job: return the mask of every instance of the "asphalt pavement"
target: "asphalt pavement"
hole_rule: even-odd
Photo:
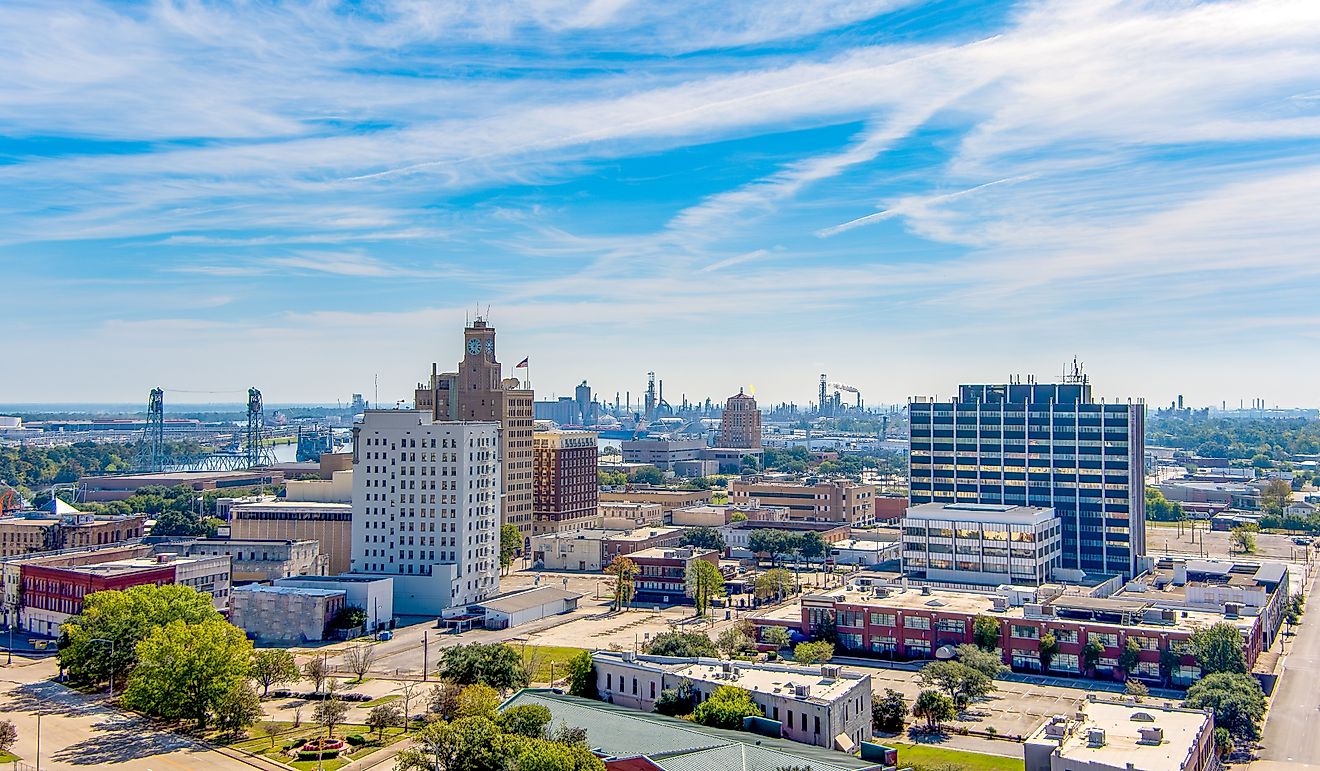
[[[1306,612],[1296,635],[1285,643],[1288,649],[1278,687],[1269,711],[1259,754],[1264,763],[1253,764],[1253,768],[1320,768],[1320,731],[1314,729],[1320,716],[1320,646],[1320,604],[1315,599],[1314,580],[1307,594]]]

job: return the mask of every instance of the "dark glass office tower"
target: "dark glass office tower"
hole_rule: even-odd
[[[1134,575],[1135,559],[1145,554],[1144,467],[1144,403],[1094,403],[1086,377],[1077,373],[1060,384],[961,385],[956,402],[932,402],[913,399],[910,403],[910,503],[953,502],[1053,507],[1062,521],[1063,543],[1062,568]]]

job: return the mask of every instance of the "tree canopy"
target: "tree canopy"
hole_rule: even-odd
[[[712,549],[723,553],[727,546],[725,540],[717,529],[710,527],[697,527],[686,530],[680,541],[681,545],[707,549]]]
[[[714,644],[706,634],[699,632],[668,631],[655,635],[645,647],[645,652],[650,655],[678,657],[718,657],[718,651]]]
[[[750,691],[734,686],[720,686],[694,709],[692,716],[693,721],[699,724],[714,727],[730,729],[741,729],[743,717],[754,716],[759,717],[764,716],[763,709],[752,700]]]
[[[154,629],[137,647],[138,663],[123,694],[123,704],[146,714],[169,719],[190,719],[202,726],[230,692],[244,683],[250,669],[252,645],[241,630],[219,617],[192,624],[177,619]]]
[[[1226,728],[1233,736],[1251,741],[1259,740],[1260,734],[1259,724],[1264,715],[1266,704],[1264,694],[1255,678],[1247,674],[1220,672],[1205,675],[1188,689],[1185,706],[1198,709],[1209,709],[1214,713],[1216,726]]]
[[[685,575],[685,586],[688,596],[692,597],[697,615],[704,616],[709,608],[712,600],[725,596],[724,577],[717,566],[713,563],[704,559],[694,559],[689,562]]]
[[[158,628],[175,621],[196,624],[221,618],[211,598],[188,586],[173,584],[164,586],[142,585],[119,591],[94,592],[85,596],[82,612],[63,624],[59,646],[59,662],[75,681],[100,682],[108,680],[112,671],[117,679],[122,679],[138,661],[138,644]],[[94,640],[113,640],[113,656],[108,644]]]
[[[1242,635],[1234,625],[1228,622],[1220,622],[1210,626],[1197,629],[1191,637],[1191,644],[1198,665],[1204,674],[1223,673],[1243,673],[1247,671]]]
[[[912,707],[912,716],[925,719],[927,728],[931,730],[938,730],[942,723],[957,717],[957,709],[952,698],[936,690],[925,690],[920,693]]]
[[[509,646],[502,643],[473,643],[465,645],[458,645],[442,650],[439,671],[441,678],[456,684],[465,685],[481,684],[500,690],[508,690],[525,686],[527,682],[527,676],[517,652]]]

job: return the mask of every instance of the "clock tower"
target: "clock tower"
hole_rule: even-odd
[[[533,393],[515,378],[504,379],[501,365],[495,355],[495,328],[480,316],[465,327],[461,360],[456,372],[439,373],[434,363],[429,383],[418,384],[415,409],[431,411],[436,421],[492,421],[500,424],[501,496],[501,524],[515,524],[524,533],[524,544],[532,532],[533,510]]]

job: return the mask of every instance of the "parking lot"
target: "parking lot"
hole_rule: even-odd
[[[1229,531],[1209,531],[1205,522],[1197,522],[1194,532],[1190,524],[1178,525],[1147,523],[1147,553],[1156,556],[1168,553],[1199,555],[1216,558],[1242,557],[1241,552],[1230,552],[1231,535]],[[1294,543],[1292,536],[1270,533],[1255,533],[1256,550],[1250,557],[1300,562],[1306,560],[1308,548]]]

